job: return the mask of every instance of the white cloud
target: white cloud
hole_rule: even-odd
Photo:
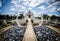
[[[60,7],[56,10],[59,11],[60,11]]]
[[[10,3],[14,3],[15,6],[18,7],[18,9],[16,9],[17,10],[20,12],[26,11],[26,6],[30,6],[27,8],[30,10],[40,4],[45,2],[46,3],[50,5],[46,8],[45,6],[40,6],[37,8],[39,8],[44,11],[39,11],[38,14],[43,13],[56,12],[57,10],[57,9],[56,5],[57,7],[60,3],[60,2],[57,1],[56,3],[55,0],[16,0],[14,0]],[[21,5],[17,4],[19,1],[21,2],[22,1],[22,3],[21,4],[23,5]],[[36,10],[35,12],[34,10],[35,16],[37,14]],[[13,10],[15,10],[14,8],[10,9]],[[59,11],[60,9],[60,8],[58,8]],[[52,3],[52,4],[51,5],[51,3]],[[19,8],[19,7],[20,7],[21,8]]]
[[[15,7],[16,5],[17,8],[21,8],[26,9],[25,7],[20,4],[21,3],[19,2],[23,0],[12,0],[11,3],[13,3]]]
[[[22,9],[26,9],[26,7],[22,6],[21,4],[20,7]]]
[[[55,0],[45,0],[45,1],[48,5],[55,2]]]
[[[24,0],[22,4],[26,6],[33,7],[35,7],[41,3],[47,2],[47,5],[50,1],[51,4],[51,2],[55,2],[55,0]],[[30,3],[29,4],[29,2],[30,2]],[[42,8],[43,8],[43,7],[42,6]]]
[[[60,3],[60,1],[58,1],[48,6],[47,8],[50,8],[54,6],[58,6]]]
[[[41,3],[42,3],[46,0],[25,0],[25,2],[24,0],[22,4],[26,6],[28,5],[30,7],[35,7]]]
[[[15,11],[15,7],[14,9],[13,7],[9,10],[14,11]]]
[[[18,1],[16,0],[12,0],[11,3],[14,3],[12,4],[17,5]]]
[[[10,10],[13,11],[16,9],[17,12],[20,12],[24,10],[25,9],[27,8],[21,5],[20,6],[20,1],[22,0],[13,0],[10,2],[14,4],[11,8]]]
[[[19,12],[26,11],[22,9],[18,11],[21,11]]]
[[[34,7],[38,5],[39,5],[39,4],[44,2],[44,0],[32,0],[32,1],[29,5],[29,6]]]
[[[41,7],[37,7],[40,8],[41,10],[45,10],[47,8],[44,6],[39,6]]]
[[[58,10],[56,9],[58,8],[54,7],[52,8],[51,8],[50,12],[56,12]]]
[[[29,7],[29,10],[32,10],[32,7]]]
[[[53,8],[50,8],[44,11],[44,13],[48,13],[46,14],[50,13],[57,12],[57,8],[55,7],[51,7]]]
[[[0,7],[2,7],[2,2],[0,2]]]
[[[55,12],[57,12],[57,7],[60,3],[60,1],[59,3],[58,1],[54,3],[49,5],[47,8],[47,10],[43,12],[47,13],[52,12],[50,13]]]

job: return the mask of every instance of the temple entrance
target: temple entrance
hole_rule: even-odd
[[[31,18],[31,15],[27,16],[30,18]]]
[[[32,12],[29,10],[30,11],[25,14],[25,18],[31,18],[32,19],[34,17],[33,12]]]

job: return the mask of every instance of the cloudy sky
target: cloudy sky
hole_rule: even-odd
[[[35,15],[43,14],[54,15],[60,16],[60,0],[0,0],[0,13],[2,14],[6,14],[13,15],[18,13],[16,12],[21,13],[25,13],[29,10],[32,10],[30,11],[34,12]]]

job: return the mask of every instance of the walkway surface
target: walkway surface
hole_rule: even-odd
[[[28,21],[26,31],[24,36],[23,41],[37,41],[37,39],[34,32],[33,27],[31,21],[31,19],[28,19]]]
[[[46,25],[48,27],[51,29],[52,29],[58,33],[60,34],[60,29],[52,26]]]
[[[11,26],[13,25],[6,27],[0,30],[0,34],[1,34],[7,30],[13,27]]]

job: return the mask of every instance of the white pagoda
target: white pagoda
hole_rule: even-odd
[[[25,14],[25,18],[29,18],[33,19],[34,17],[33,11],[32,13],[30,10]]]

